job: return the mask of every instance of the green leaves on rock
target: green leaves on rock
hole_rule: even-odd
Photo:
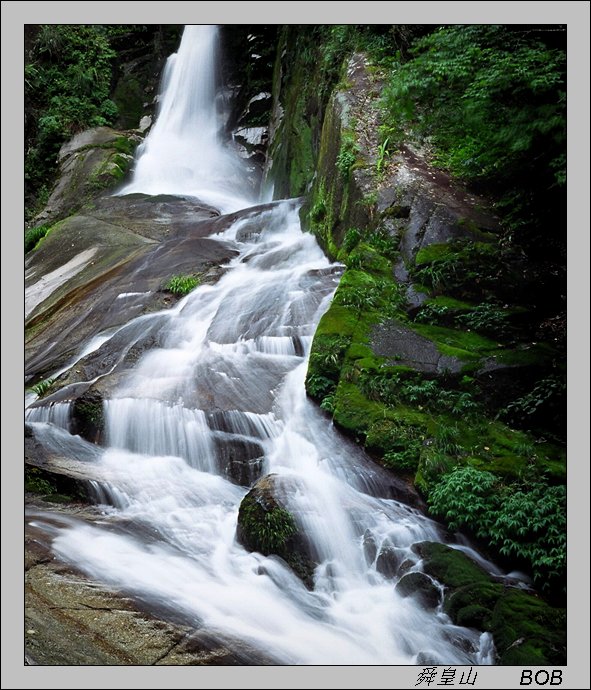
[[[197,287],[199,286],[200,282],[199,276],[193,275],[174,275],[165,284],[164,289],[178,296],[183,296],[188,294]]]
[[[456,468],[440,480],[431,491],[428,500],[433,513],[445,519],[451,530],[468,529],[478,537],[489,541],[496,546],[501,554],[523,563],[532,571],[535,581],[545,589],[563,586],[566,566],[566,489],[564,485],[552,486],[543,480],[531,481],[522,485],[503,485],[494,474],[468,466]]]

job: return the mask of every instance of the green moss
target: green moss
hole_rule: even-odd
[[[104,429],[104,415],[103,402],[100,396],[95,393],[87,393],[76,399],[73,406],[72,415],[75,429],[74,431],[86,439],[96,443]]]
[[[29,492],[45,496],[55,492],[55,487],[46,479],[46,473],[44,473],[38,468],[25,465],[25,490]]]
[[[433,341],[440,349],[440,346],[451,348],[455,351],[465,352],[474,355],[487,354],[493,352],[498,352],[499,348],[497,343],[477,333],[424,324],[413,324],[412,328],[421,335]]]
[[[494,356],[497,362],[510,366],[547,366],[556,358],[557,354],[556,350],[546,343],[537,343],[513,349],[505,350],[499,352]]]
[[[76,502],[81,500],[86,501],[87,496],[84,490],[77,484],[76,480],[70,478],[64,475],[53,474],[41,468],[25,464],[25,491],[39,495],[46,501],[62,504]]]
[[[492,624],[491,620],[494,607],[504,591],[503,585],[491,582],[484,582],[480,581],[447,591],[444,602],[444,610],[456,624],[483,630],[490,631]]]
[[[443,544],[432,542],[421,542],[413,547],[423,560],[423,571],[432,576],[448,587],[457,588],[478,583],[489,583],[489,575],[465,554]]]
[[[316,333],[320,335],[336,334],[348,336],[352,336],[357,326],[359,319],[359,315],[356,309],[339,305],[333,303],[321,319],[318,325]]]
[[[437,261],[448,255],[453,251],[452,246],[448,243],[443,243],[441,244],[432,244],[419,250],[415,258],[415,265],[419,266]]]
[[[287,548],[289,540],[296,532],[295,522],[290,513],[279,506],[275,506],[268,510],[256,500],[246,497],[240,507],[239,521],[244,534],[248,534],[248,544],[251,549],[266,555],[275,554],[285,557],[290,557]]]
[[[384,405],[372,401],[365,397],[357,385],[345,381],[341,379],[337,387],[336,396],[336,401],[334,413],[334,420],[339,426],[355,435],[360,435],[365,436],[373,420],[379,417],[384,408]]]
[[[554,608],[532,595],[514,590],[509,590],[499,598],[493,612],[491,625],[497,651],[500,657],[500,663],[504,665],[563,665],[566,661],[566,610],[559,608]]]
[[[478,604],[463,607],[458,613],[456,619],[457,625],[475,628],[481,631],[489,630],[490,626],[490,621],[492,613],[491,610]]]
[[[381,274],[391,278],[392,268],[391,261],[384,256],[370,244],[361,241],[344,259],[348,268],[362,269],[365,271],[376,274]]]
[[[458,311],[468,310],[472,308],[473,305],[467,302],[452,298],[452,297],[442,295],[433,298],[429,298],[425,303],[439,306],[446,307],[451,310]]]

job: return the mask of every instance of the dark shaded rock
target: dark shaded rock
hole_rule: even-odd
[[[283,559],[308,588],[312,589],[315,560],[306,536],[299,529],[292,514],[287,510],[281,496],[294,489],[284,478],[271,474],[264,477],[258,481],[241,502],[238,516],[236,536],[238,541],[250,551],[257,551],[265,555],[276,555]]]
[[[69,503],[76,502],[91,503],[91,497],[88,484],[85,480],[62,473],[54,470],[50,463],[42,467],[25,463],[25,490],[39,496],[52,503]]]
[[[29,314],[26,326],[27,376],[37,378],[45,372],[60,368],[75,352],[81,342],[106,329],[123,324],[136,316],[173,305],[175,301],[160,290],[172,275],[200,272],[208,273],[204,282],[214,282],[222,272],[212,270],[212,266],[227,262],[236,252],[232,244],[210,239],[206,236],[219,230],[219,223],[210,210],[177,197],[154,202],[144,195],[132,199],[117,197],[101,200],[92,214],[73,216],[56,225],[37,250],[27,255],[25,300]]]
[[[103,398],[97,391],[88,391],[75,400],[72,410],[72,432],[93,443],[100,443],[104,428],[104,421]]]
[[[404,575],[396,585],[396,591],[403,597],[413,596],[420,604],[424,608],[429,609],[433,609],[437,607],[441,600],[441,595],[440,591],[431,578],[420,572],[412,572]]]
[[[363,536],[363,547],[365,558],[369,566],[374,562],[377,554],[377,546],[374,538],[370,531],[366,530]]]
[[[264,450],[259,443],[245,438],[224,436],[216,437],[214,441],[218,465],[222,473],[231,481],[242,486],[250,486],[261,477],[264,465]]]
[[[415,562],[409,559],[405,559],[401,564],[398,570],[398,575],[401,576],[408,572],[415,564]]]
[[[376,570],[385,577],[389,579],[393,578],[396,574],[401,561],[399,554],[395,548],[389,545],[384,545],[381,549],[376,561]]]

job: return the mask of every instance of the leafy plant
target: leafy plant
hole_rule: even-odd
[[[521,30],[516,27],[493,25],[454,25],[441,27],[416,41],[410,51],[410,59],[393,70],[383,98],[386,122],[401,124],[398,131],[410,128],[416,137],[429,139],[439,164],[465,179],[487,184],[504,198],[504,214],[517,227],[524,222],[539,228],[546,226],[548,216],[558,219],[563,212],[563,195],[565,176],[566,101],[566,63],[565,34]]]
[[[348,253],[349,253],[358,245],[362,238],[362,233],[356,228],[350,228],[345,234],[341,247]]]
[[[432,325],[438,325],[447,324],[451,309],[445,305],[429,303],[422,306],[415,318],[415,322],[424,323]]]
[[[547,587],[555,580],[563,576],[566,568],[566,486],[549,486],[541,482],[525,487],[506,491],[490,531],[490,540],[499,547],[500,553],[506,556],[515,556],[528,562],[533,570],[535,579]]]
[[[388,146],[389,142],[389,137],[386,137],[382,143],[378,145],[376,165],[376,171],[379,177],[383,174],[386,163],[389,156]]]
[[[336,402],[336,397],[334,393],[325,396],[322,400],[320,404],[320,408],[330,413],[333,413],[335,408]]]
[[[35,227],[28,230],[25,234],[25,238],[24,242],[25,246],[25,254],[34,249],[35,249],[41,239],[47,235],[51,228],[51,226],[45,225]]]
[[[352,167],[356,161],[356,151],[357,147],[354,139],[350,136],[344,135],[336,161],[336,166],[343,178],[348,179]]]
[[[178,296],[183,296],[188,294],[200,284],[200,280],[198,276],[194,275],[175,275],[168,280],[164,287],[164,289]]]
[[[477,331],[481,331],[487,333],[494,333],[498,338],[507,332],[507,326],[508,312],[497,304],[484,302],[476,306],[471,310],[457,316],[456,320],[461,324]]]
[[[31,390],[36,393],[38,397],[43,397],[48,391],[51,387],[55,381],[55,379],[50,378],[43,380],[32,386],[31,385]]]
[[[63,142],[77,132],[87,127],[112,124],[117,115],[117,108],[109,96],[116,54],[111,45],[108,28],[97,25],[41,25],[27,54],[25,74],[25,106],[27,114],[26,128],[25,181],[27,198],[32,199],[46,182],[49,175],[55,170],[57,153]]]
[[[465,293],[477,295],[486,290],[493,290],[498,289],[498,282],[506,273],[506,264],[504,259],[497,249],[491,244],[462,240],[457,240],[444,245],[438,245],[439,251],[418,262],[421,257],[417,254],[417,264],[411,269],[415,282],[428,286],[438,293],[448,291],[453,292],[459,290]]]
[[[533,389],[528,393],[508,404],[499,414],[513,423],[523,425],[527,427],[535,426],[536,420],[541,415],[550,415],[553,426],[560,430],[564,425],[563,421],[566,389],[566,384],[563,378],[557,375],[551,375],[537,382]]]
[[[457,425],[450,425],[440,424],[437,430],[435,438],[435,447],[444,454],[458,456],[462,450],[462,446],[458,443],[460,432]]]
[[[309,395],[318,400],[322,400],[329,395],[331,395],[335,392],[336,385],[335,381],[325,376],[315,373],[309,373],[306,379],[306,389]]]
[[[388,259],[393,260],[398,256],[398,250],[399,240],[391,235],[385,229],[377,229],[366,236],[365,241],[373,247],[381,254]]]

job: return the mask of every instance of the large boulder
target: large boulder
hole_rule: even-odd
[[[307,587],[311,588],[313,584],[312,578],[315,564],[313,554],[307,539],[298,526],[292,514],[286,509],[284,496],[290,491],[290,482],[275,474],[270,474],[259,480],[244,498],[241,503],[238,516],[236,537],[247,550],[256,551],[268,556],[274,555],[283,559]]]

